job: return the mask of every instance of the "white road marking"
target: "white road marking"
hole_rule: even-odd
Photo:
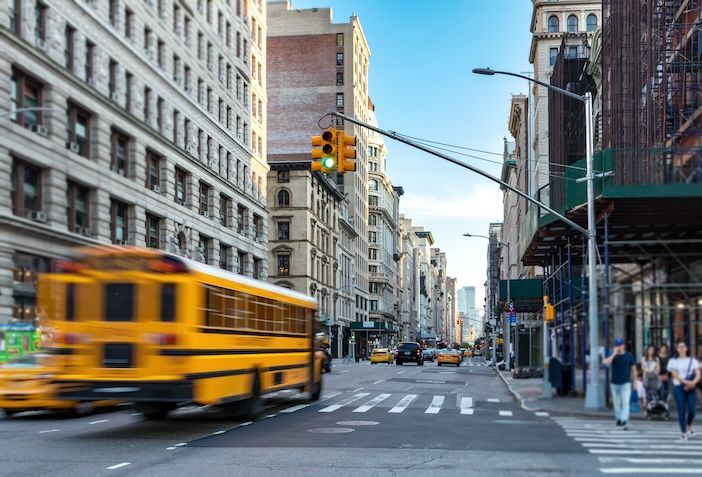
[[[472,415],[473,411],[472,407],[473,405],[473,401],[472,397],[463,397],[461,398],[460,407],[460,413],[463,414]]]
[[[218,430],[220,431],[216,431],[211,434],[213,435],[218,435],[222,434],[226,432],[225,430]]]
[[[341,401],[338,403],[324,408],[319,410],[318,412],[325,412],[323,413],[333,412],[339,409],[368,395],[370,393],[360,393]]]
[[[384,381],[384,379],[382,379],[377,381],[376,381],[372,384],[375,385],[376,385]]]
[[[341,373],[339,374],[348,372],[351,370],[347,369],[346,370],[342,370],[338,372]]]
[[[93,421],[89,422],[89,425],[93,425],[105,422],[109,422],[108,421],[107,419],[103,419],[101,420]]]
[[[495,398],[489,398],[488,397],[487,402],[494,403],[499,403],[500,401],[499,399]]]
[[[592,454],[600,454],[623,455],[649,455],[653,452],[650,450],[628,449],[587,449]],[[671,450],[663,452],[667,455],[689,456],[693,457],[697,457],[701,454],[698,450],[683,451]]]
[[[500,416],[507,417],[513,416],[513,412],[508,410],[500,410],[499,413]]]
[[[438,414],[444,401],[445,397],[441,395],[435,395],[431,403],[429,408],[425,411],[425,413],[430,414]]]
[[[300,404],[284,409],[278,412],[283,413],[292,413],[310,406],[312,404]]]
[[[39,431],[40,434],[47,433],[58,432],[61,430],[57,429],[48,429],[50,430],[45,430]]]
[[[403,371],[400,371],[395,374],[399,374],[397,375],[401,374],[405,373],[404,369]]]
[[[670,465],[674,464],[685,465],[702,465],[702,459],[665,458],[640,458],[618,457],[598,457],[599,461],[602,463],[610,463],[625,462],[633,464],[651,464]]]
[[[187,445],[187,443],[179,443],[174,445],[177,447],[181,447]]]
[[[653,469],[649,467],[617,467],[615,468],[602,468],[598,469],[603,473],[608,474],[630,474],[653,473],[658,475],[665,474],[694,474],[698,475],[702,474],[702,469],[698,468],[658,468]]]
[[[360,391],[364,388],[362,387],[360,387],[356,389],[351,391],[353,393],[355,393]]]
[[[134,412],[129,414],[132,416],[139,416],[142,414],[139,412]]]
[[[389,413],[401,413],[419,396],[415,394],[408,394],[400,400],[400,401],[396,406],[389,410]]]
[[[351,412],[366,412],[384,400],[391,396],[391,394],[380,394],[380,395],[355,409]]]
[[[239,424],[239,427],[247,426],[252,424],[254,422],[252,421],[249,421]]]
[[[166,450],[174,450],[177,448],[175,447],[167,447]]]
[[[680,445],[652,444],[636,444],[637,449],[664,450],[695,450],[702,451],[702,445],[689,445],[686,443],[680,443]],[[633,447],[627,444],[621,444],[613,442],[601,442],[582,442],[583,447],[602,447],[620,449],[624,449]]]
[[[542,417],[548,417],[550,414],[548,412],[538,411],[536,413],[535,411],[535,416]]]
[[[105,468],[108,470],[113,470],[130,465],[130,463],[128,462],[125,462],[118,464]]]

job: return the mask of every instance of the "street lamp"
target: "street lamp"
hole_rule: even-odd
[[[487,68],[475,68],[471,71],[475,74],[492,76],[498,74],[516,77],[535,83],[555,92],[583,102],[585,106],[586,160],[587,206],[588,225],[587,229],[588,249],[588,265],[589,315],[590,373],[590,380],[586,389],[585,404],[586,409],[599,409],[604,407],[604,394],[599,375],[599,345],[598,341],[599,329],[598,294],[596,268],[596,234],[594,188],[593,160],[594,138],[592,123],[592,95],[588,90],[583,96],[541,81],[516,73],[494,70]]]
[[[505,331],[505,345],[506,351],[504,359],[505,360],[506,368],[509,372],[511,369],[511,358],[510,353],[511,349],[510,324],[509,314],[504,321]],[[510,274],[511,267],[510,262],[510,242],[504,243],[500,241],[495,241],[499,247],[505,246],[507,250],[507,304],[511,303]],[[490,241],[490,237],[484,235],[480,235],[468,233],[464,233],[463,237],[473,237],[484,238]],[[493,342],[493,364],[495,361],[495,346]]]

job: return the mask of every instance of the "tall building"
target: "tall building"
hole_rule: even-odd
[[[417,260],[419,272],[419,323],[417,333],[417,339],[437,340],[434,309],[435,297],[436,268],[432,262],[431,257],[431,248],[434,243],[434,239],[431,231],[425,231],[423,227],[419,226],[416,226],[411,229],[415,237],[415,241],[417,252]]]
[[[0,123],[0,196],[11,198],[0,203],[0,323],[15,319],[31,321],[36,317],[34,287],[37,274],[49,269],[51,259],[68,255],[74,246],[99,244],[136,245],[163,249],[264,280],[267,274],[265,183],[268,170],[265,158],[266,128],[265,58],[266,16],[263,1],[149,2],[138,0],[95,0],[83,2],[16,0],[3,2],[0,41],[0,113],[10,119]]]
[[[348,203],[344,200],[340,204],[338,232],[339,236],[337,256],[339,265],[337,286],[334,293],[335,310],[333,314],[336,324],[336,337],[332,342],[332,347],[336,357],[342,357],[349,354],[349,344],[351,323],[355,321],[355,288],[354,283],[356,278],[355,255],[354,242],[359,237],[349,213]]]
[[[397,329],[399,272],[398,265],[400,250],[399,237],[400,233],[399,210],[400,197],[403,193],[403,188],[393,186],[387,173],[387,149],[381,135],[372,131],[368,138],[368,164],[369,168],[368,197],[369,213],[368,217],[369,309],[369,316],[372,321],[385,323],[382,328],[386,332],[381,341],[381,345],[389,345],[395,342]],[[377,125],[375,114],[371,104],[370,124]]]
[[[464,286],[457,291],[457,304],[459,312],[468,315],[471,310],[475,309],[475,287],[471,286]]]
[[[399,303],[400,323],[399,339],[403,341],[416,341],[419,333],[420,319],[419,313],[420,307],[420,273],[419,250],[416,236],[413,231],[412,219],[400,215],[401,247],[399,267],[400,271]]]
[[[446,254],[437,248],[431,248],[431,264],[433,271],[434,298],[430,304],[431,310],[432,322],[438,339],[449,341],[449,333],[447,321],[448,315],[448,295],[446,287],[446,266],[447,268]]]
[[[369,121],[368,74],[370,52],[359,19],[353,15],[347,23],[333,23],[331,8],[293,9],[289,1],[267,2],[268,46],[268,157],[270,164],[277,162],[310,160],[310,136],[320,132],[318,120],[329,110],[336,110],[364,122]],[[348,200],[348,223],[352,225],[357,236],[353,241],[355,270],[354,291],[354,320],[358,322],[368,321],[368,206],[367,202],[368,168],[368,134],[365,129],[339,121],[330,124],[330,117],[322,120],[324,127],[333,124],[357,138],[356,171],[335,178],[337,184]]]
[[[548,83],[555,64],[564,34],[582,34],[582,42],[590,44],[595,31],[601,23],[601,1],[571,0],[532,0],[533,8],[530,28],[532,37],[529,59],[534,68],[533,77],[537,80]],[[533,195],[540,190],[540,200],[548,204],[549,169],[548,88],[534,84],[529,84],[533,91],[533,135],[528,168],[530,175],[528,179],[529,194]]]

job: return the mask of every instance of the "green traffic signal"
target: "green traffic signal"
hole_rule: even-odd
[[[334,158],[329,156],[322,158],[322,165],[325,169],[330,170],[334,169],[335,163]]]

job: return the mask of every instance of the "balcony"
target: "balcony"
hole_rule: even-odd
[[[383,273],[375,272],[370,272],[369,275],[369,281],[372,282],[389,283],[389,279],[387,274]]]

